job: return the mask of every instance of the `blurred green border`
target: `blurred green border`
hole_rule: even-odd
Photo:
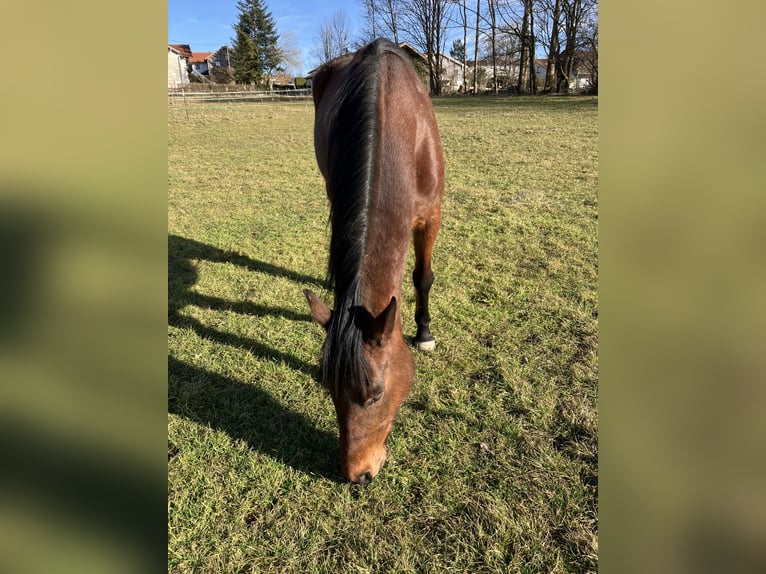
[[[163,568],[166,561],[166,482],[167,368],[166,69],[160,55],[167,40],[167,5],[161,1],[119,4],[92,1],[69,3],[16,3],[5,8],[2,41],[4,60],[0,107],[3,111],[3,135],[0,139],[0,285],[0,430],[4,467],[0,490],[0,570],[7,572],[141,572]]]
[[[764,7],[652,1],[602,4],[600,12],[600,354],[600,498],[600,567],[605,572],[665,572],[748,571],[766,562],[762,541],[766,532],[763,452],[766,445],[765,400],[766,268],[764,261],[766,198],[763,97],[765,78],[755,56]]]
[[[761,5],[714,7],[711,2],[602,3],[600,8],[600,567],[604,572],[743,571],[764,561],[764,100],[765,77],[760,70]],[[2,483],[2,571],[51,571],[46,565],[68,566],[73,572],[145,570],[147,563],[166,560],[164,448],[166,435],[166,99],[164,61],[157,57],[166,41],[166,4],[146,2],[110,6],[104,2],[7,7],[3,39],[5,87],[0,91],[4,122],[0,140],[0,205],[10,230],[4,240],[43,238],[37,281],[5,298],[4,311],[18,310],[20,334],[6,328],[1,368],[6,468],[19,469]],[[95,319],[81,325],[95,330],[97,339],[79,330],[79,315],[63,305],[67,322],[52,333],[71,334],[71,347],[43,347],[49,324],[56,321],[58,243],[45,243],[50,237],[74,244],[74,260],[61,255],[61,262],[81,261],[85,276],[114,277],[112,265],[124,258],[125,290],[114,298],[112,320],[104,333]],[[118,344],[124,353],[86,370],[91,350],[107,334],[130,342]],[[77,377],[23,378],[36,370],[25,364],[78,365],[87,374]],[[116,318],[123,311],[150,317],[144,336],[123,330]],[[82,387],[99,400],[99,413],[107,421],[91,423],[95,402],[61,400]],[[123,488],[127,502],[101,511],[97,503],[112,490]],[[5,243],[5,253],[35,253],[35,242]],[[142,365],[142,372],[106,385],[126,365]],[[118,437],[111,437],[109,418],[133,421]],[[115,255],[105,265],[87,260],[103,246]],[[39,289],[45,306],[29,295]]]

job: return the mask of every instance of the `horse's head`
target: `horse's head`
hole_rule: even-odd
[[[362,308],[353,309],[354,318],[346,324],[345,329],[358,331],[349,337],[361,342],[360,369],[345,365],[323,365],[323,382],[331,394],[335,408],[339,426],[341,466],[344,475],[349,481],[362,484],[370,482],[382,468],[386,457],[386,441],[398,410],[408,394],[414,380],[414,361],[401,332],[401,323],[397,316],[397,301],[393,296],[388,306],[377,317]],[[333,328],[333,322],[340,319],[308,289],[305,293],[311,308],[312,317],[328,332]],[[328,353],[329,333],[325,345],[324,361],[354,362],[353,352]]]

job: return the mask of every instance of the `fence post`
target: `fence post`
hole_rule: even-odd
[[[182,86],[181,88],[184,107],[187,119],[187,123],[189,120],[189,115],[187,103],[186,98],[186,91],[184,87]]]

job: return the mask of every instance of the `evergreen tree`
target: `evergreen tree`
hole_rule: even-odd
[[[274,71],[281,61],[281,55],[277,44],[278,36],[273,18],[262,0],[239,0],[236,5],[240,13],[238,23],[232,27],[237,35],[233,40],[233,46],[231,57],[236,79],[239,83],[252,84],[263,83],[264,79]]]
[[[460,38],[453,41],[452,47],[450,50],[450,56],[456,60],[462,62],[465,56],[465,46]]]
[[[281,51],[278,47],[279,36],[276,32],[276,25],[270,12],[264,8],[257,12],[256,25],[256,35],[255,39],[259,52],[259,59],[261,68],[264,74],[269,75],[278,67],[282,59]],[[256,3],[261,4],[261,0],[250,0]]]

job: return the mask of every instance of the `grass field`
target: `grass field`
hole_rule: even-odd
[[[387,464],[368,487],[344,483],[338,461],[337,427],[331,399],[315,380],[323,331],[311,321],[302,289],[310,288],[329,302],[332,297],[323,286],[328,240],[328,205],[313,154],[313,108],[310,102],[168,106],[169,373],[168,422],[168,568],[170,572],[240,573],[245,572],[593,572],[597,570],[597,340],[597,217],[598,147],[597,98],[584,97],[496,98],[442,98],[434,101],[445,150],[447,177],[442,230],[435,247],[431,313],[436,352],[416,355],[416,381],[389,437]],[[405,336],[414,336],[414,298],[406,272],[403,307]]]

